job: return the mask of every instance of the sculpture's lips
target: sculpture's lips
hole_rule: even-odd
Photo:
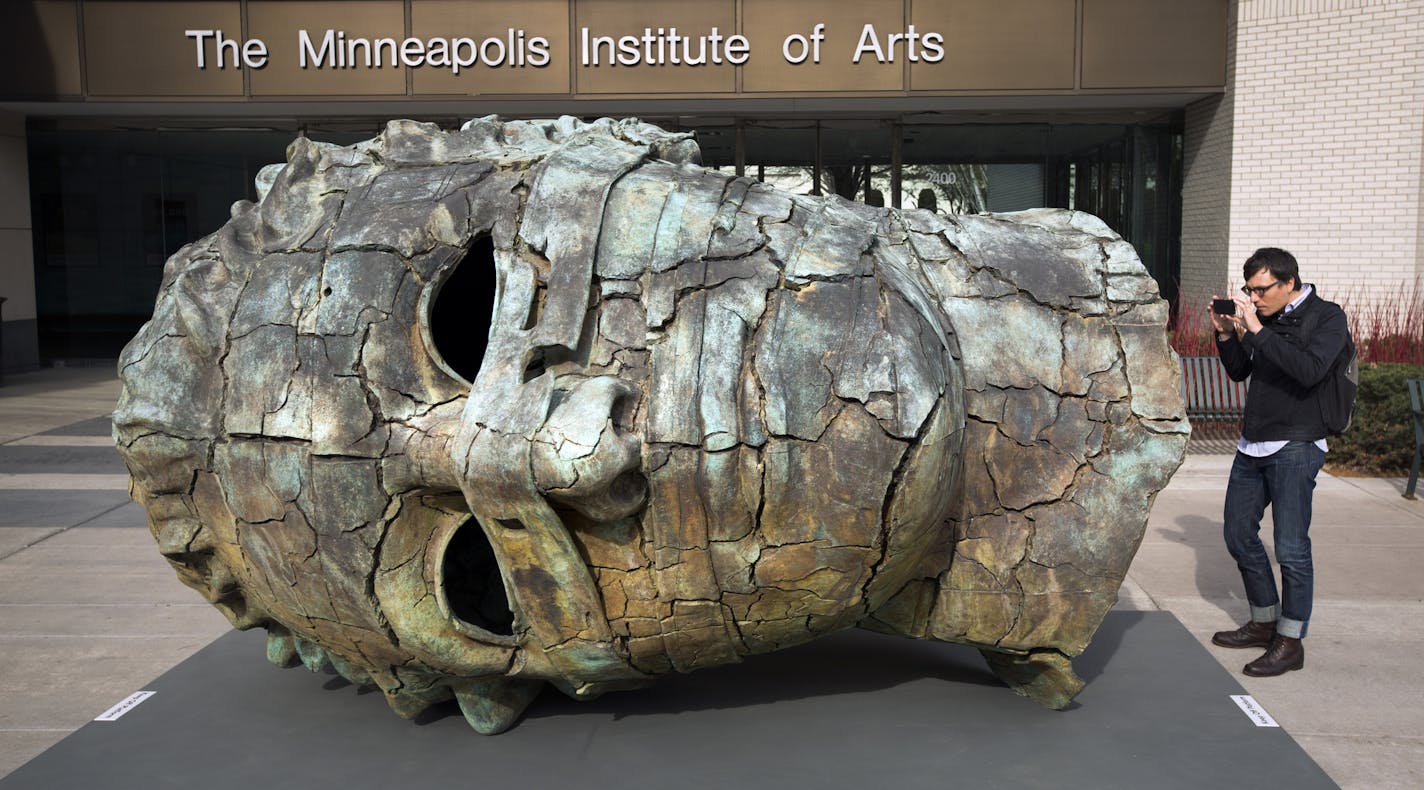
[[[438,561],[431,565],[438,570],[435,584],[441,609],[462,633],[482,641],[490,642],[514,636],[514,620],[501,570],[493,548],[482,527],[473,519],[467,519],[453,530],[441,548]]]

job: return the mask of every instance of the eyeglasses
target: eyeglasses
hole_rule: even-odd
[[[1282,284],[1283,281],[1278,280],[1264,286],[1242,286],[1241,291],[1249,297],[1253,295],[1260,297],[1264,296],[1266,292],[1278,285]]]

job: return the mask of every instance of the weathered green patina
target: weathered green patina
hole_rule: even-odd
[[[1187,434],[1176,361],[1163,332],[1168,310],[1131,247],[1094,217],[1058,209],[956,218],[791,194],[697,166],[694,141],[635,121],[504,122],[486,117],[453,132],[395,121],[376,139],[345,148],[294,141],[287,164],[262,171],[258,203],[236,203],[230,223],[170,259],[153,319],[124,351],[114,433],[163,555],[239,628],[266,627],[272,662],[334,668],[355,683],[376,685],[403,717],[454,696],[478,732],[510,727],[546,682],[580,699],[794,645],[851,625],[978,646],[1011,687],[1052,707],[1063,707],[1082,686],[1070,668],[1115,600],[1156,495],[1182,460]],[[432,312],[459,267],[479,267],[497,287],[493,315],[471,307],[459,331],[433,329]],[[461,377],[441,351],[469,341],[483,347],[482,363]]]

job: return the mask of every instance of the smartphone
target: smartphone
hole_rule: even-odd
[[[1232,299],[1219,299],[1212,299],[1212,312],[1221,315],[1234,315],[1236,311],[1236,305]]]

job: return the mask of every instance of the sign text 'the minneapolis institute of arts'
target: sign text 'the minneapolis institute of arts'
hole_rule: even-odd
[[[455,75],[476,65],[488,67],[547,67],[551,62],[549,38],[508,27],[502,36],[489,36],[480,41],[462,36],[399,39],[350,36],[344,31],[330,28],[316,35],[305,29],[296,30],[299,68],[346,68],[425,67],[450,69]],[[579,66],[696,66],[746,63],[752,55],[748,37],[739,34],[725,35],[715,26],[701,35],[681,33],[677,28],[644,28],[642,35],[597,35],[585,27],[579,29]],[[902,55],[911,62],[939,63],[944,58],[943,35],[934,31],[922,34],[911,24],[905,32],[882,36],[873,23],[864,23],[849,62],[856,63],[872,56],[877,63],[894,63]],[[270,59],[266,42],[257,38],[240,41],[227,37],[222,30],[185,29],[184,36],[194,41],[196,68],[264,68]],[[779,53],[788,63],[821,62],[827,24],[817,21],[808,35],[793,33],[784,39]]]
[[[895,0],[821,0],[657,2],[646,0],[293,0],[30,0],[0,34],[0,62],[16,65],[0,72],[0,98],[82,99],[112,101],[179,99],[243,100],[388,97],[549,96],[941,95],[993,92],[1067,93],[1220,90],[1225,78],[1227,0],[952,0],[930,3]]]

